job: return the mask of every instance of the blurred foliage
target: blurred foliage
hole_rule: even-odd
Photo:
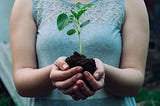
[[[16,106],[8,92],[1,80],[0,78],[0,106]]]
[[[0,106],[15,106],[17,105],[13,104],[13,102],[11,98],[12,97],[7,97],[4,95],[0,97]]]
[[[160,106],[160,89],[156,89],[152,90],[146,88],[142,88],[138,95],[135,97],[136,103],[137,101],[137,106]]]

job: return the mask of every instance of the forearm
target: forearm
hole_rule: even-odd
[[[105,64],[105,71],[106,75],[105,82],[105,87],[107,91],[114,95],[123,97],[126,96],[134,96],[136,95],[143,84],[144,77],[143,73],[142,73],[138,70],[131,68],[121,69]]]
[[[33,97],[42,96],[47,94],[51,92],[50,91],[54,88],[51,83],[49,76],[51,70],[51,66],[47,66],[47,67],[39,69],[26,68],[20,69],[16,71],[15,71],[14,75],[14,79],[17,91],[21,96]]]

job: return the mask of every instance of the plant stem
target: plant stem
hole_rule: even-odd
[[[78,34],[79,46],[79,53],[82,54],[82,40],[81,42],[80,32],[78,30]]]
[[[78,24],[78,29],[77,27],[78,35],[79,47],[79,52],[82,56],[82,43],[80,33],[81,35],[80,31],[81,33],[81,27],[80,26],[79,19],[77,20]]]

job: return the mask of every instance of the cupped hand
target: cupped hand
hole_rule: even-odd
[[[73,88],[74,92],[73,95],[71,95],[73,99],[77,100],[81,99],[85,99],[95,94],[96,91],[103,88],[104,84],[105,77],[104,66],[103,62],[100,60],[96,58],[95,59],[97,69],[92,76],[88,71],[84,71],[83,74],[84,77],[88,82],[91,87],[91,89],[88,87],[82,79],[80,79],[77,81],[76,82],[76,83]]]
[[[82,79],[83,75],[81,73],[83,69],[81,68],[83,67],[78,66],[71,68],[69,68],[69,67],[65,61],[66,57],[59,57],[55,62],[50,73],[50,78],[52,82],[52,85],[58,89],[65,94],[72,95],[73,95],[73,87],[78,80],[81,79]]]

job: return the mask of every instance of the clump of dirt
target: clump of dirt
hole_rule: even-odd
[[[93,74],[96,70],[97,68],[96,67],[95,60],[92,58],[88,58],[84,55],[79,54],[78,52],[74,52],[73,55],[72,54],[69,58],[68,56],[65,61],[67,62],[70,68],[77,66],[81,66],[83,68],[83,72],[82,73],[85,71],[87,71],[91,73],[93,76]],[[90,89],[91,89],[91,88],[87,81],[85,80],[87,79],[83,79],[84,81]]]

